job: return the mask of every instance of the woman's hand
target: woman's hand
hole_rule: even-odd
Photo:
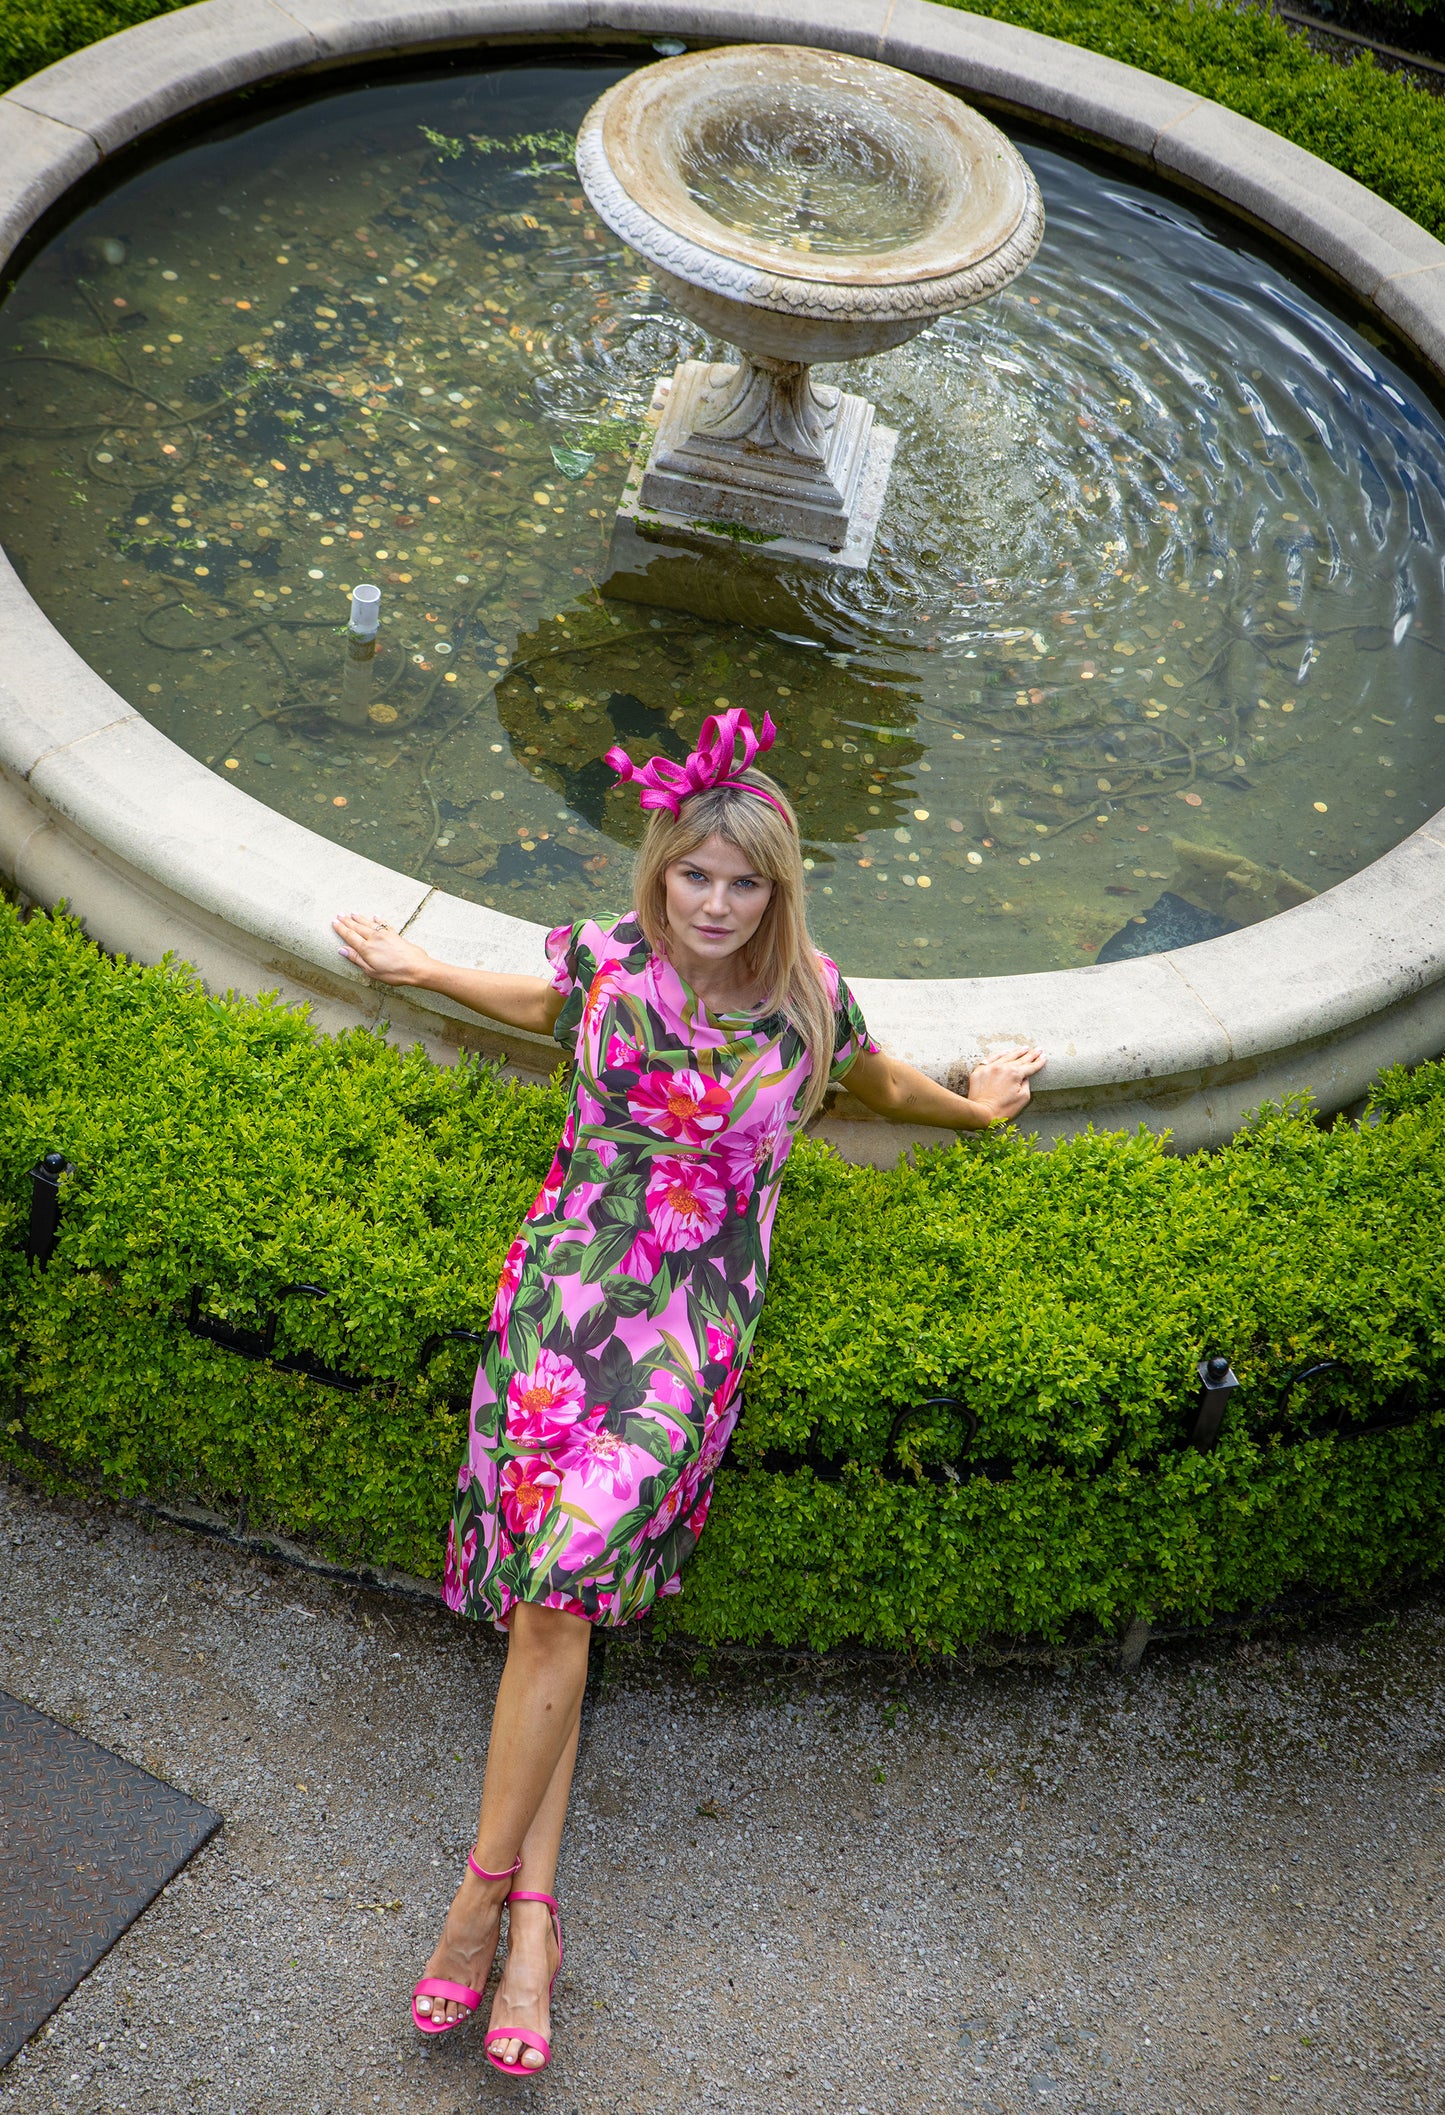
[[[540,1036],[551,1036],[565,999],[547,980],[536,976],[472,969],[440,962],[379,919],[352,913],[333,918],[333,928],[343,943],[339,952],[375,981],[386,985],[420,987],[440,994],[493,1021]]]
[[[420,985],[425,981],[427,970],[434,966],[431,956],[379,919],[353,913],[338,915],[332,922],[334,930],[342,940],[341,955],[359,966],[367,976],[386,985]]]
[[[1043,1053],[1033,1046],[1021,1046],[1014,1050],[1003,1053],[974,1068],[969,1079],[967,1100],[987,1112],[991,1121],[1009,1121],[1021,1113],[1030,1100],[1029,1080],[1046,1062]]]
[[[906,1062],[878,1052],[860,1054],[846,1076],[847,1089],[873,1111],[892,1120],[956,1129],[980,1130],[995,1122],[1009,1121],[1026,1107],[1031,1096],[1027,1080],[1045,1064],[1043,1053],[1033,1046],[1020,1046],[973,1068],[966,1095],[958,1094]]]

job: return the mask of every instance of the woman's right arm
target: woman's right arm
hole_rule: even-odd
[[[551,1035],[565,1000],[545,978],[490,972],[441,963],[378,919],[345,913],[333,920],[333,927],[343,943],[339,952],[378,983],[432,990],[496,1022],[542,1035]]]

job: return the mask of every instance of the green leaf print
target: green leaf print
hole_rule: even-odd
[[[647,1312],[655,1289],[634,1278],[620,1275],[610,1275],[601,1281],[600,1290],[609,1309],[620,1317],[633,1318]]]
[[[635,1225],[628,1224],[610,1227],[586,1245],[580,1265],[583,1276],[590,1281],[597,1281],[614,1271],[637,1239]]]
[[[647,1452],[664,1467],[670,1467],[675,1458],[670,1439],[666,1431],[652,1418],[627,1416],[623,1422],[623,1431],[627,1442]],[[643,1519],[650,1517],[650,1503],[641,1515]]]
[[[623,1397],[632,1398],[627,1404],[628,1408],[645,1399],[646,1389],[641,1387],[635,1362],[620,1337],[613,1336],[602,1352],[597,1365],[602,1392],[615,1409],[622,1406]]]
[[[586,1244],[577,1241],[563,1242],[559,1241],[550,1246],[541,1260],[544,1271],[549,1275],[555,1277],[578,1274],[583,1270],[586,1251]]]

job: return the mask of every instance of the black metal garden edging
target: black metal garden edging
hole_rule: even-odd
[[[963,1400],[939,1395],[900,1409],[893,1416],[882,1462],[860,1463],[854,1458],[824,1455],[815,1434],[802,1452],[769,1448],[750,1465],[765,1473],[794,1474],[806,1469],[822,1482],[840,1483],[853,1468],[864,1467],[892,1482],[960,1483],[979,1477],[995,1483],[1007,1481],[1020,1467],[1077,1469],[1081,1464],[1047,1448],[1027,1458],[974,1456],[979,1417]],[[259,1328],[248,1329],[202,1312],[200,1287],[194,1287],[181,1322],[189,1333],[236,1355],[353,1395],[373,1386],[396,1387],[399,1378],[349,1373],[329,1366],[307,1351],[276,1353],[281,1304],[292,1297],[328,1298],[327,1289],[311,1282],[280,1286]],[[1173,1451],[1211,1452],[1218,1443],[1230,1403],[1242,1386],[1227,1357],[1215,1354],[1199,1362],[1199,1391]],[[1360,1438],[1413,1426],[1445,1405],[1445,1397],[1431,1396],[1362,1422],[1351,1419],[1345,1406],[1299,1430],[1275,1424],[1256,1430],[1255,1437],[1281,1436],[1293,1439]],[[59,1233],[61,1179],[72,1170],[62,1154],[51,1151],[29,1170],[32,1189],[26,1255],[43,1270],[51,1259]],[[951,1411],[965,1426],[964,1442],[952,1462],[905,1461],[898,1445],[909,1422],[931,1410]],[[445,1343],[452,1341],[481,1346],[487,1333],[458,1327],[429,1334],[418,1351],[417,1371],[422,1373]],[[1346,1369],[1343,1362],[1327,1357],[1286,1377],[1285,1391]],[[1095,1475],[1109,1468],[1124,1450],[1123,1437],[1086,1467]]]
[[[30,1171],[32,1190],[26,1249],[27,1258],[43,1269],[49,1263],[58,1235],[60,1208],[60,1180],[69,1170],[69,1165],[60,1153],[53,1151],[46,1154]]]

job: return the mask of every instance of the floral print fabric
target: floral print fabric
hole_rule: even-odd
[[[577,1058],[569,1110],[555,1161],[504,1264],[473,1397],[468,1455],[460,1470],[446,1557],[444,1595],[451,1608],[505,1625],[517,1600],[563,1609],[598,1623],[622,1624],[671,1591],[707,1517],[714,1475],[739,1413],[739,1388],[764,1300],[771,1229],[810,1064],[799,1034],[782,1016],[709,1015],[630,915],[608,928],[590,920],[548,935],[555,987],[567,996],[554,1033]],[[836,966],[822,958],[835,1009],[834,1080],[874,1044]]]

